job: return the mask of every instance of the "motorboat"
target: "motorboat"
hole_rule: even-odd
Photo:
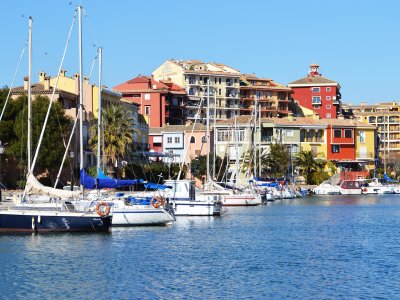
[[[320,195],[339,195],[340,193],[340,186],[332,184],[333,183],[329,180],[325,180],[327,181],[324,181],[319,185],[312,190],[313,194]]]
[[[371,180],[366,180],[366,181],[362,183],[362,194],[391,194],[395,193],[395,186],[393,185],[384,185],[378,178],[374,178]]]
[[[358,194],[358,195],[362,193],[362,188],[363,180],[344,180],[340,183],[339,188],[340,194],[349,195]]]
[[[217,216],[221,215],[221,197],[218,195],[213,195],[201,194],[200,192],[196,192],[195,184],[193,180],[187,180],[184,179],[180,180],[166,180],[164,184],[172,188],[164,191],[164,196],[167,202],[172,205],[175,216]]]

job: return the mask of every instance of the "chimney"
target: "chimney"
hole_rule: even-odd
[[[337,119],[342,120],[344,120],[344,118],[343,114],[339,114],[337,118]]]
[[[28,89],[28,84],[29,78],[30,77],[26,76],[24,78],[24,86],[23,86],[25,91],[29,90]]]
[[[80,76],[79,73],[75,73],[74,77],[75,81],[75,94],[78,95],[79,95],[79,82],[80,78],[79,80]]]
[[[294,118],[292,113],[290,113],[287,117],[288,120],[290,121],[294,121]]]
[[[50,76],[45,76],[44,81],[44,90],[50,90]]]
[[[64,77],[65,77],[66,73],[66,71],[64,70],[60,70],[60,75]]]
[[[39,73],[39,82],[43,82],[45,79],[46,73],[42,71]]]

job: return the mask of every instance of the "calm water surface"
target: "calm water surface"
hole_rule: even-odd
[[[316,197],[279,202],[272,205],[257,207],[229,208],[227,214],[219,218],[179,218],[175,224],[169,227],[116,228],[109,234],[78,234],[10,235],[0,236],[0,281],[1,299],[221,299],[369,299],[373,298],[392,299],[400,297],[400,195],[383,195],[379,196],[338,196]]]

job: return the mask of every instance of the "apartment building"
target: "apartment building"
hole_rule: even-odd
[[[285,117],[292,113],[294,104],[291,97],[292,89],[284,85],[274,82],[272,79],[256,77],[255,74],[245,74],[241,76],[240,88],[241,104],[240,115],[252,115],[256,111],[257,116],[261,116],[261,118],[272,117]]]
[[[323,76],[319,72],[319,65],[315,64],[311,64],[309,73],[307,76],[287,84],[293,91],[292,98],[300,105],[314,111],[322,118],[336,118],[340,114],[341,104],[340,84]]]
[[[130,101],[139,105],[139,113],[143,115],[151,128],[161,127],[167,124],[176,125],[182,125],[186,120],[185,104],[186,102],[186,91],[169,80],[162,81],[158,81],[148,76],[139,76],[116,86],[112,88],[121,93],[125,99]]]
[[[186,91],[188,98],[186,103],[187,119],[193,121],[200,120],[204,120],[207,114],[213,119],[221,120],[240,115],[240,72],[233,68],[223,64],[215,63],[207,63],[197,60],[174,60],[172,59],[165,62],[155,70],[152,74],[155,80],[162,81],[170,81],[181,87]]]
[[[355,119],[364,123],[376,126],[378,132],[379,146],[379,156],[384,163],[393,160],[398,160],[400,157],[400,103],[394,102],[384,102],[372,104],[368,104],[365,102],[361,102],[360,105],[351,105],[353,104],[343,105],[343,112],[346,117]]]

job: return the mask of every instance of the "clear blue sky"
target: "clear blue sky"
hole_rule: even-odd
[[[0,62],[0,86],[10,86],[22,50],[27,39],[28,16],[33,16],[33,75],[35,82],[41,69],[54,76],[57,71],[76,6],[81,3],[85,10],[84,25],[84,74],[89,75],[97,46],[103,46],[103,84],[111,87],[126,81],[140,74],[148,75],[167,59],[196,59],[223,63],[238,69],[243,73],[255,73],[261,77],[269,77],[280,83],[286,84],[307,75],[309,63],[319,63],[322,75],[340,83],[343,103],[351,103],[400,100],[400,1],[361,1],[357,0],[315,1],[264,0],[252,1],[217,0],[188,1],[112,1],[40,0],[32,1],[15,0],[2,2],[0,16],[2,39]],[[77,57],[77,25],[75,27],[64,68],[70,76],[78,71]],[[27,54],[25,56],[15,85],[22,85],[22,79],[27,73]],[[97,70],[90,81],[97,82]]]

